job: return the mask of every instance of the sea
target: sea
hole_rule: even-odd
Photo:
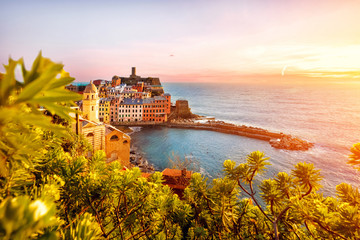
[[[236,124],[263,128],[272,131],[290,134],[314,143],[314,147],[307,151],[295,151],[276,149],[271,147],[268,142],[229,134],[202,130],[178,129],[158,127],[148,128],[135,128],[135,132],[131,134],[132,144],[158,171],[172,166],[170,159],[178,158],[191,160],[196,163],[198,171],[210,182],[212,179],[224,176],[223,169],[223,162],[228,159],[234,160],[237,164],[246,162],[246,155],[257,150],[264,152],[271,164],[267,168],[266,173],[258,177],[258,181],[275,177],[278,172],[286,172],[290,174],[295,165],[299,162],[305,162],[313,164],[320,172],[323,177],[321,192],[327,196],[336,194],[335,186],[343,182],[348,183],[355,187],[360,187],[360,173],[347,163],[351,146],[355,143],[360,142],[360,84],[349,84],[342,82],[317,84],[286,84],[216,83],[163,83],[164,90],[172,95],[172,102],[181,99],[187,99],[193,113],[209,117],[214,117],[218,120]]]

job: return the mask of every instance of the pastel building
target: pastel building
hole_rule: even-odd
[[[107,92],[109,98],[110,97],[116,97],[121,95],[125,90],[126,85],[121,85],[117,86],[109,88]]]
[[[99,97],[102,98],[107,98],[109,95],[110,87],[107,85],[103,85],[98,88],[99,93]]]
[[[144,90],[144,82],[139,82],[135,85],[131,87],[136,90],[138,91],[136,92],[143,92]]]
[[[118,111],[119,117],[118,116],[119,122],[138,122],[143,120],[143,99],[137,99],[125,98],[120,102],[119,109],[119,113]]]
[[[110,122],[114,123],[119,122],[119,111],[120,103],[122,100],[122,98],[118,97],[114,98],[112,98],[110,102],[110,112],[109,114],[110,118]]]
[[[111,99],[109,98],[100,98],[99,103],[99,120],[100,122],[109,123],[110,121],[110,107]]]
[[[124,90],[121,94],[122,97],[125,98],[134,98],[137,94],[138,96],[138,93],[136,89],[132,89],[128,90],[129,89],[124,89]]]

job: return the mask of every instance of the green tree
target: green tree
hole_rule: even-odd
[[[56,176],[51,176],[39,179],[37,168],[41,163],[48,149],[60,143],[64,137],[69,137],[68,130],[65,126],[52,123],[52,118],[43,114],[44,110],[70,121],[69,113],[74,111],[70,108],[75,100],[79,100],[80,96],[65,90],[64,86],[74,80],[63,69],[63,65],[54,63],[47,59],[42,57],[40,53],[32,66],[31,70],[27,70],[22,59],[18,60],[9,59],[9,63],[5,67],[6,72],[0,75],[0,184],[1,217],[0,236],[6,239],[22,239],[30,237],[54,238],[52,228],[58,224],[55,214],[55,204],[53,199],[49,199],[48,194],[57,193],[59,199],[59,185],[56,180]]]

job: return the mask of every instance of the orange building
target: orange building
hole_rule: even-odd
[[[144,82],[138,82],[137,84],[132,86],[132,89],[136,89],[138,93],[139,92],[143,92],[144,90]]]
[[[119,110],[120,104],[123,99],[118,97],[116,98],[111,99],[110,104],[110,111],[109,115],[110,119],[110,123],[115,123],[119,122]]]
[[[106,146],[105,150],[108,161],[109,162],[111,162],[117,160],[121,162],[123,166],[129,167],[130,165],[129,159],[130,157],[130,137],[126,134],[122,132],[114,127],[110,125],[106,125],[105,134],[105,146]]]
[[[142,117],[143,121],[160,122],[166,122],[167,120],[167,115],[170,114],[171,101],[171,97],[168,93],[166,96],[156,96],[153,98],[143,99],[143,115]]]
[[[121,78],[115,75],[114,77],[113,75],[112,82],[112,87],[115,87],[121,85]]]
[[[130,144],[131,138],[126,134],[117,129],[113,126],[101,123],[95,122],[80,118],[79,133],[84,135],[87,140],[93,147],[93,151],[102,150],[106,153],[107,161],[109,162],[116,161],[120,161],[123,165],[128,167],[130,164],[129,160],[130,156]],[[92,152],[88,154],[91,156]]]
[[[181,170],[177,169],[171,169],[167,168],[162,171],[162,173],[164,182],[161,184],[167,185],[171,188],[173,192],[179,196],[182,199],[183,195],[185,189],[190,183],[191,176],[193,172],[191,171],[187,171],[186,168]],[[145,178],[149,178],[151,175],[151,173],[147,173],[143,172],[142,171],[141,176]]]
[[[181,198],[183,197],[183,193],[186,187],[189,185],[192,173],[192,171],[188,171],[185,169],[180,170],[178,169],[173,169],[165,168],[162,173],[164,181],[163,184],[168,186]]]

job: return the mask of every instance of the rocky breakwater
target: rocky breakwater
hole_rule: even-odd
[[[216,131],[219,132],[236,135],[252,138],[261,140],[268,141],[272,147],[281,149],[294,150],[307,150],[313,146],[313,144],[295,137],[281,133],[270,132],[270,131],[260,128],[242,125],[241,126],[221,121],[208,121],[204,123],[196,122],[191,119],[184,120],[173,120],[168,123],[167,127],[181,128]]]
[[[298,138],[294,137],[293,137],[290,135],[281,134],[281,137],[276,139],[271,139],[269,142],[272,147],[280,149],[293,150],[307,150],[311,148],[314,144]]]

